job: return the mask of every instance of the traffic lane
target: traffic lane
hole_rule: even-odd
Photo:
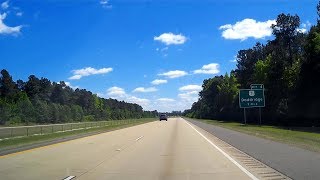
[[[162,179],[205,179],[250,179],[249,176],[242,171],[228,159],[213,147],[181,118],[172,118],[167,121],[157,122],[165,125],[165,127],[156,132],[147,134],[133,146],[122,151],[111,159],[100,164],[95,168],[80,176],[79,179],[142,179],[153,179],[157,180]]]
[[[142,133],[157,132],[163,125],[156,122],[152,122],[123,129],[101,134],[65,142],[42,147],[3,156],[0,156],[0,175],[1,179],[40,179],[44,178],[49,179],[61,179],[69,175],[79,175],[95,167],[103,159],[107,159],[119,153],[118,149],[124,148],[134,143],[136,138],[140,137]]]
[[[320,175],[319,166],[320,168],[320,153],[313,152],[299,148],[265,139],[249,135],[235,131],[216,126],[202,122],[190,119],[188,121],[203,129],[224,141],[264,163],[271,167],[288,176],[294,179],[319,179]]]

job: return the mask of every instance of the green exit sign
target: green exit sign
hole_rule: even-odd
[[[265,107],[265,102],[264,89],[240,89],[239,96],[239,102],[240,108],[246,108],[261,107]]]
[[[264,85],[262,84],[251,84],[250,87],[252,89],[264,89]]]

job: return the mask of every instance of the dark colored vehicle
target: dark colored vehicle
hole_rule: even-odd
[[[159,118],[161,122],[161,120],[166,120],[167,122],[167,115],[165,114],[160,114]]]

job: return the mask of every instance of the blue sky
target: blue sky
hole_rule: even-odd
[[[140,104],[146,111],[155,109],[162,111],[183,110],[190,107],[197,99],[203,80],[218,75],[224,74],[235,68],[236,64],[234,60],[238,50],[250,48],[258,41],[263,43],[273,38],[269,27],[280,13],[299,14],[301,21],[301,31],[309,30],[310,24],[315,24],[317,16],[316,11],[317,1],[305,0],[245,0],[241,1],[231,0],[220,1],[210,0],[193,1],[189,0],[86,0],[0,0],[0,68],[8,70],[15,80],[20,79],[27,80],[28,76],[32,74],[38,77],[45,77],[53,81],[66,81],[72,87],[78,87],[89,90],[105,98],[110,97]]]

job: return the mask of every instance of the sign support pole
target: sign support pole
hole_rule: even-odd
[[[246,126],[246,108],[244,108],[244,123]]]
[[[261,112],[261,107],[259,107],[259,111],[260,123],[260,127],[262,123]]]

